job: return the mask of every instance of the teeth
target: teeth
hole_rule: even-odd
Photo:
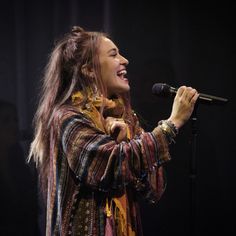
[[[122,70],[117,73],[118,76],[125,75],[127,74],[127,71],[126,70]]]

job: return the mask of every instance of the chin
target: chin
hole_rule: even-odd
[[[127,86],[126,86],[119,90],[121,91],[118,93],[126,93],[130,91],[130,88],[128,84]]]
[[[130,91],[130,87],[128,83],[124,84],[120,84],[115,86],[110,87],[108,90],[108,94],[112,95],[110,96],[108,97],[112,97],[111,96],[116,94],[116,95],[128,93]]]

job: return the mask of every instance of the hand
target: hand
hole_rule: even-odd
[[[194,109],[195,104],[199,96],[198,91],[197,93],[196,89],[190,88],[192,87],[181,86],[178,90],[175,97],[172,108],[172,111],[170,116],[168,120],[169,120],[174,123],[177,128],[178,129],[184,125],[190,117]]]
[[[125,123],[123,119],[111,117],[107,117],[105,120],[105,128],[107,133],[110,134],[119,144],[122,141],[126,141],[127,139],[127,128],[128,128],[126,123]]]

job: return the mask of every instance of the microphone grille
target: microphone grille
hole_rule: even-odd
[[[170,96],[171,95],[170,90],[170,86],[164,83],[158,83],[154,84],[152,88],[152,92],[154,95],[166,97],[166,96]]]

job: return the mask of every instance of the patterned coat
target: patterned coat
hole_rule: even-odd
[[[84,236],[89,235],[97,236],[110,235],[142,235],[142,231],[139,214],[138,201],[139,196],[143,197],[148,201],[155,204],[161,196],[165,188],[165,183],[162,164],[171,159],[170,158],[167,139],[158,126],[151,132],[138,132],[129,140],[118,143],[95,123],[89,113],[77,112],[73,109],[61,109],[55,114],[54,125],[51,129],[50,158],[50,166],[48,187],[47,206],[46,232],[47,236],[52,235],[80,235]],[[126,228],[120,223],[122,220],[116,211],[112,199],[122,197],[125,199],[125,207],[126,221],[130,226]],[[109,222],[109,216],[105,210],[108,205],[113,216],[112,221]]]

